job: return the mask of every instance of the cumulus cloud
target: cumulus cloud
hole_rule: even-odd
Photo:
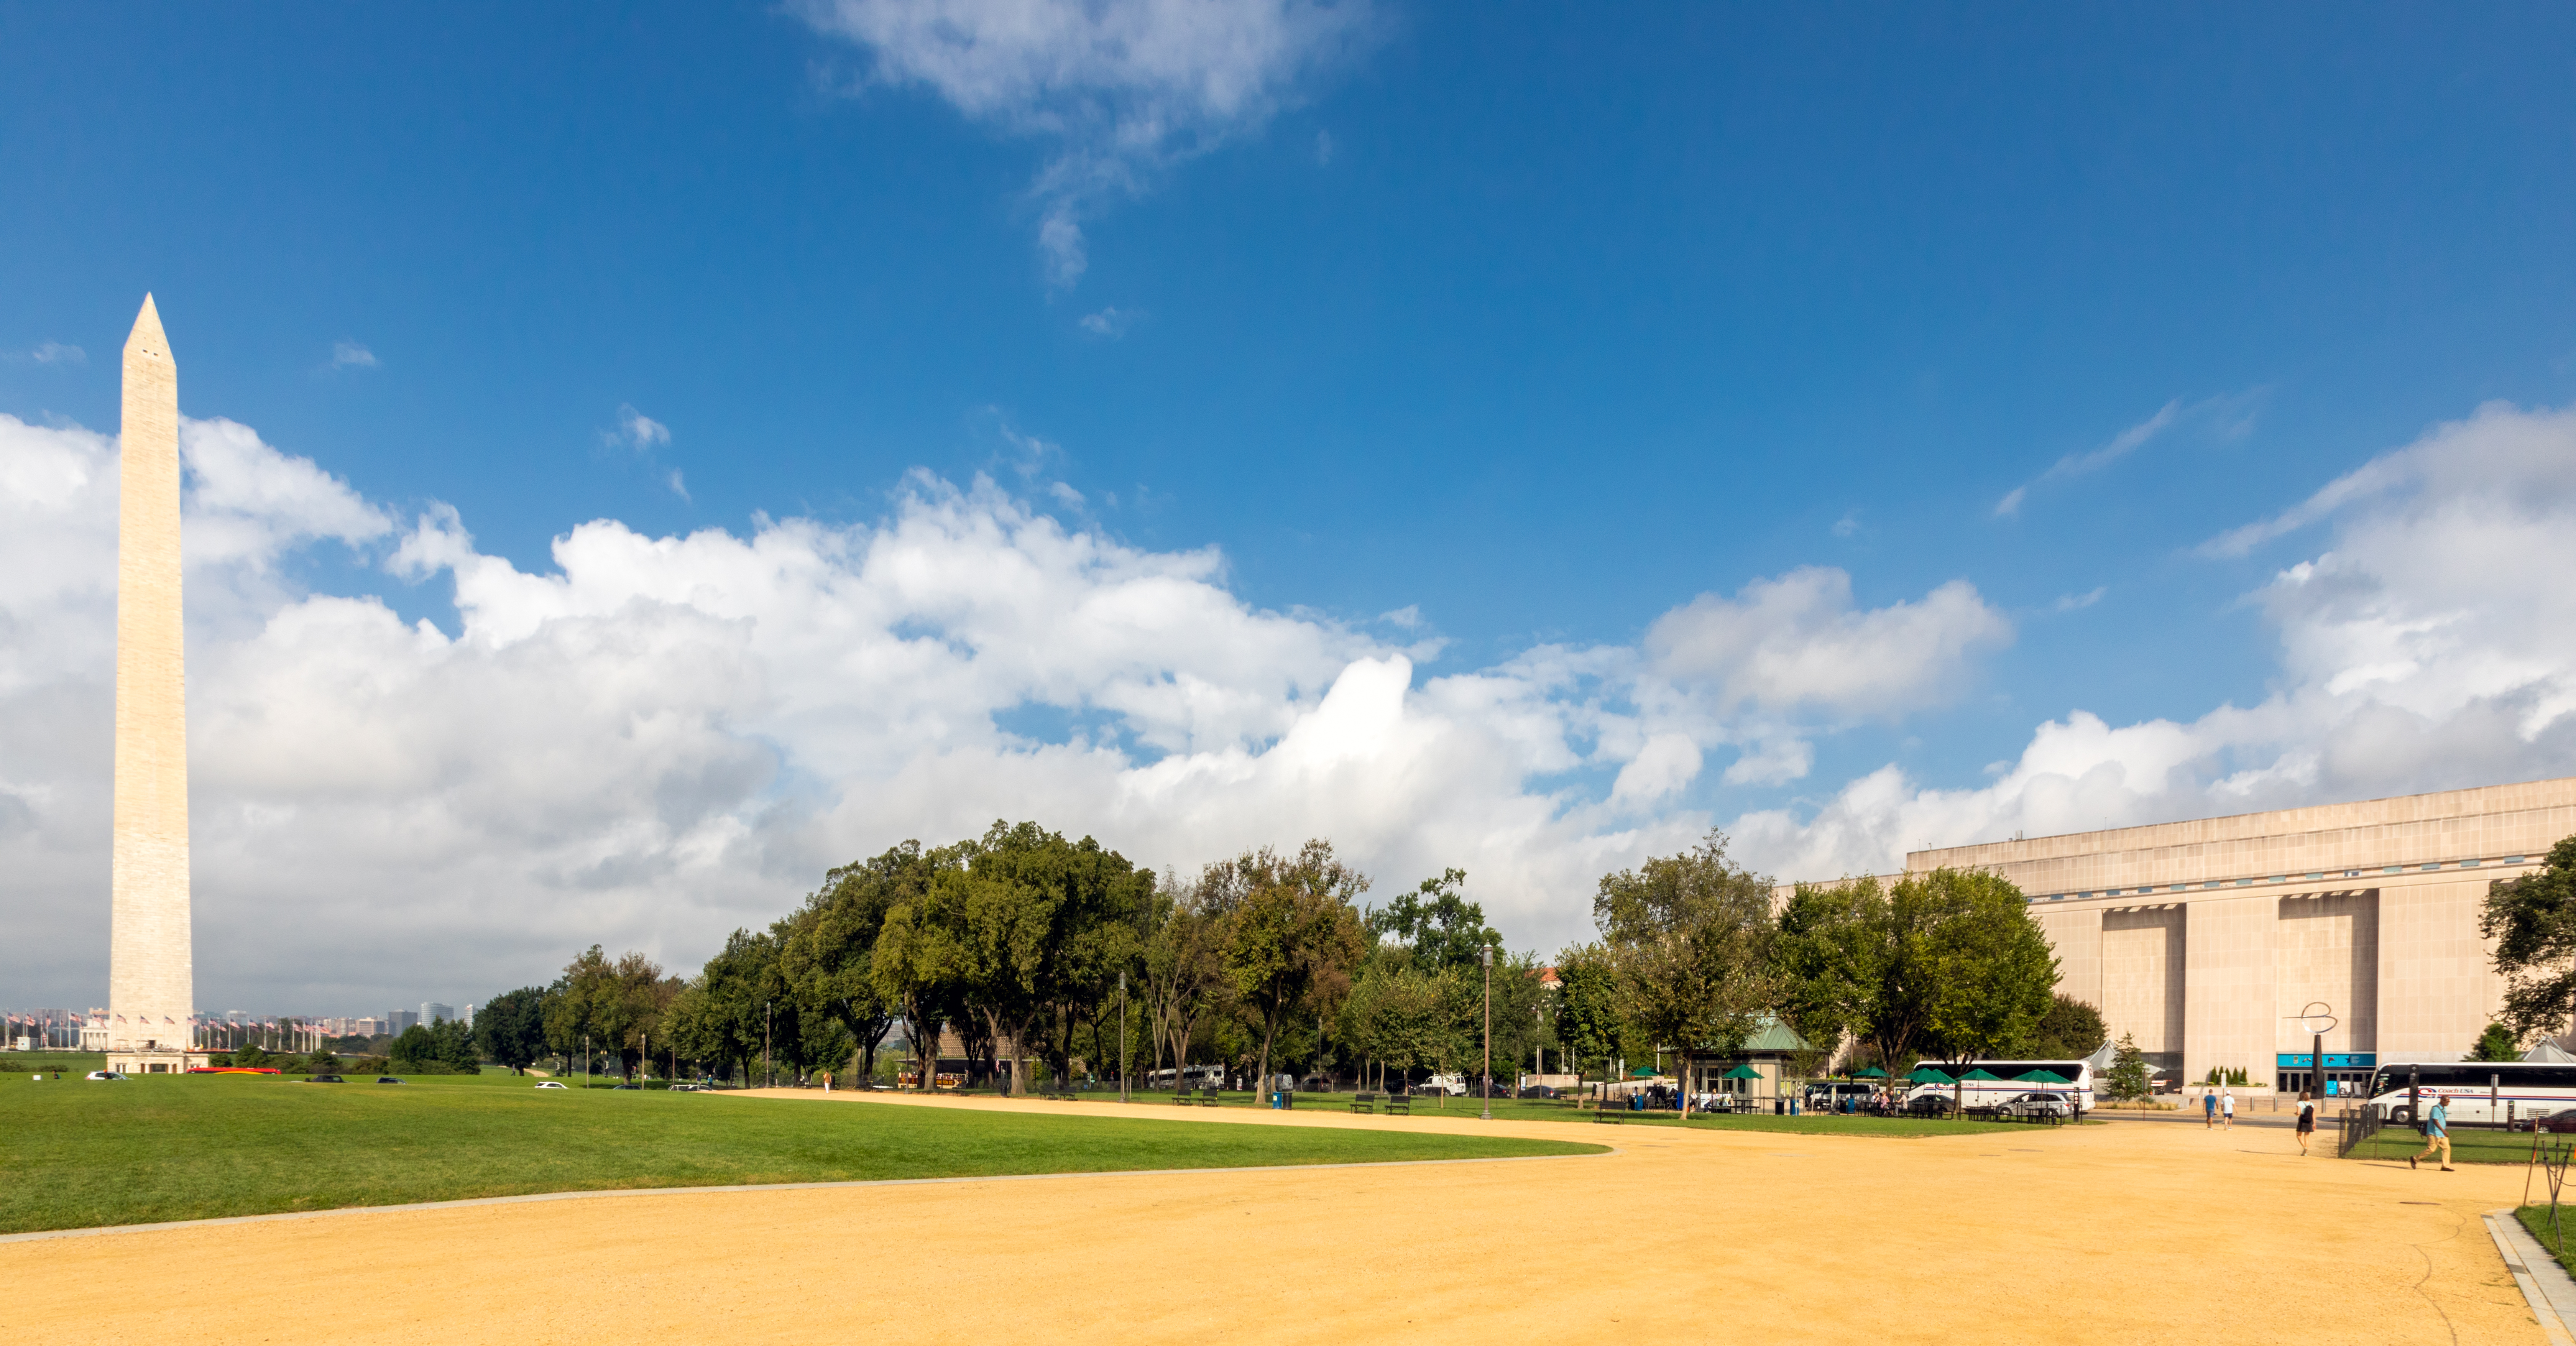
[[[1542,948],[1579,933],[1596,876],[1727,826],[1743,859],[1789,878],[1893,867],[1908,848],[2553,774],[2576,765],[2576,541],[2576,420],[2493,407],[2364,468],[2395,483],[2338,497],[2330,546],[2280,570],[2251,596],[2281,636],[2280,689],[2259,704],[2121,726],[2069,709],[1974,789],[1916,781],[1891,764],[1799,804],[1712,817],[1703,780],[1716,753],[1732,786],[1777,786],[1813,772],[1817,736],[1955,696],[2011,625],[1962,581],[1877,608],[1859,606],[1842,571],[1797,570],[1674,607],[1635,645],[1540,645],[1480,669],[1425,666],[1438,647],[1394,644],[1409,610],[1363,624],[1254,607],[1229,589],[1217,550],[1149,551],[1055,519],[994,482],[908,477],[883,518],[845,526],[797,518],[657,537],[605,519],[570,528],[537,567],[484,551],[457,510],[433,505],[402,522],[328,473],[225,420],[184,426],[199,978],[207,999],[346,1013],[432,996],[474,998],[542,975],[589,942],[642,948],[681,968],[791,906],[824,869],[909,837],[953,839],[1006,816],[1098,835],[1144,863],[1186,865],[1245,846],[1329,835],[1389,887],[1461,865],[1500,927]],[[0,972],[30,998],[89,1004],[103,987],[114,605],[115,443],[103,435],[0,418],[0,865],[18,898]],[[452,606],[453,619],[406,618],[380,596],[303,588],[295,551],[346,547]]]
[[[2272,808],[2576,774],[2576,595],[2563,580],[2576,570],[2576,410],[2522,410],[2494,403],[2336,479],[2296,507],[2213,540],[2209,552],[2233,556],[2304,527],[2333,525],[2327,549],[2282,568],[2251,595],[2279,633],[2279,690],[2253,706],[2223,705],[2189,722],[2158,720],[2117,727],[2081,710],[2042,726],[2001,778],[1978,790],[1924,789],[1892,765],[1846,786],[1813,815],[1768,810],[1738,820],[1738,840],[1781,872],[1822,875],[1892,867],[1906,849]]]
[[[352,340],[342,339],[335,342],[328,366],[334,369],[351,368],[376,368],[379,364],[378,358],[365,346]]]
[[[1039,241],[1053,285],[1070,286],[1088,266],[1083,221],[1113,196],[1140,190],[1153,173],[1263,126],[1316,76],[1349,55],[1369,34],[1374,20],[1366,0],[1003,0],[803,0],[793,7],[816,30],[860,45],[873,57],[873,81],[928,87],[969,119],[1053,143],[1057,151],[1030,188],[1041,209]]]

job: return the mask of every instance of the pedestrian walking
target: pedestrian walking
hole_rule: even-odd
[[[2432,1155],[2436,1149],[2440,1150],[2442,1171],[2454,1171],[2451,1161],[2451,1143],[2447,1133],[2447,1096],[2437,1092],[2434,1096],[2434,1101],[2426,1117],[2427,1146],[2409,1159],[2410,1169],[2417,1167],[2419,1160]]]
[[[2235,1101],[2232,1094],[2232,1089],[2222,1090],[2221,1105],[2222,1129],[2232,1130],[2232,1123],[2235,1110]]]
[[[2315,1128],[2317,1105],[2308,1090],[2302,1090],[2299,1096],[2296,1128],[2297,1140],[2303,1157],[2308,1154],[2311,1137]]]
[[[2205,1090],[2203,1097],[2205,1130],[2214,1128],[2216,1124],[2217,1093],[2213,1090]]]

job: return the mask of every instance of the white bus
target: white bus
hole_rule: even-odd
[[[2502,1124],[2507,1118],[2521,1121],[2576,1107],[2576,1064],[2457,1061],[2432,1062],[2389,1062],[2378,1065],[2369,1086],[2368,1105],[2380,1109],[2390,1124],[2409,1125],[2415,1121],[2415,1107],[2429,1110],[2433,1091],[2448,1095],[2447,1117],[2454,1122]],[[2416,1098],[2409,1102],[2410,1077],[2416,1088]]]
[[[1220,1087],[1225,1083],[1226,1067],[1218,1064],[1190,1065],[1182,1073],[1188,1087]],[[1152,1072],[1147,1087],[1156,1090],[1169,1090],[1174,1087],[1175,1073],[1170,1067]]]
[[[1958,1085],[1926,1083],[1915,1086],[1904,1096],[1909,1106],[1918,1098],[1936,1094],[1945,1100],[1957,1099],[1966,1110],[1989,1109],[2000,1103],[2033,1092],[2046,1092],[2065,1099],[2077,1112],[2090,1112],[2094,1106],[2094,1074],[2087,1060],[1974,1060],[1956,1068],[1962,1076],[1977,1069],[1999,1078],[1989,1080],[1965,1079]],[[2022,1080],[2023,1075],[2044,1070],[2070,1083],[2057,1085]],[[1952,1069],[1951,1065],[1927,1060],[1921,1064],[1948,1074]]]

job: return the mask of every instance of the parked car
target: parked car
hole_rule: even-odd
[[[1948,1094],[1927,1092],[1916,1096],[1906,1102],[1905,1109],[1911,1115],[1929,1117],[1947,1117],[1954,1111],[1954,1099]]]
[[[1561,1095],[1560,1090],[1552,1086],[1536,1084],[1522,1085],[1516,1096],[1523,1099],[1558,1099]]]
[[[2552,1133],[2565,1133],[2576,1132],[2576,1109],[2566,1109],[2537,1117],[2532,1124],[2540,1131]]]
[[[631,1082],[626,1082],[609,1086],[612,1091],[626,1090],[630,1091],[635,1090],[640,1090],[641,1086]]]
[[[2036,1090],[2013,1096],[1995,1105],[1994,1109],[1998,1116],[2020,1119],[2047,1118],[2064,1118],[2070,1110],[2063,1096]]]
[[[343,1077],[337,1074],[324,1073],[310,1076],[306,1082],[326,1084],[335,1084],[344,1082]]]
[[[124,1081],[127,1077],[121,1073],[107,1070],[90,1071],[85,1078],[91,1081]]]
[[[400,1085],[406,1082],[401,1078],[389,1076],[379,1076],[374,1082],[381,1085],[386,1084]]]
[[[538,1082],[534,1087],[541,1090],[563,1090],[569,1087],[559,1081],[549,1080]]]

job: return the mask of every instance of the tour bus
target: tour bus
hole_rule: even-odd
[[[1191,1065],[1182,1072],[1188,1088],[1223,1087],[1227,1068],[1220,1064]],[[1175,1086],[1175,1073],[1170,1067],[1152,1072],[1148,1088],[1167,1091]]]
[[[2037,1091],[2062,1097],[2079,1113],[2094,1109],[2094,1073],[2086,1060],[1974,1060],[1957,1067],[1961,1076],[1980,1069],[1998,1079],[1967,1079],[1956,1085],[1927,1083],[1915,1086],[1905,1095],[1908,1105],[1918,1098],[1936,1094],[1946,1100],[1957,1098],[1965,1110],[1990,1109],[2000,1103]],[[2019,1077],[2042,1069],[2070,1083],[2060,1085],[2026,1081]],[[1953,1069],[1949,1064],[1926,1060],[1922,1064],[1947,1074]]]
[[[2502,1124],[2509,1118],[2518,1122],[2576,1107],[2576,1063],[2486,1062],[2453,1060],[2436,1062],[2382,1062],[2370,1080],[2368,1100],[2391,1124],[2408,1125],[2415,1121],[2414,1106],[2429,1110],[2433,1091],[2448,1095],[2447,1117],[2452,1122]],[[2416,1089],[2416,1102],[2409,1104],[2410,1077]]]

